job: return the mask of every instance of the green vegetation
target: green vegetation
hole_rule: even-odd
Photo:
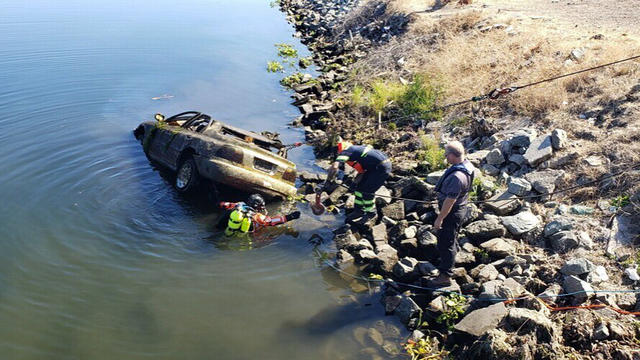
[[[299,72],[292,74],[280,80],[280,84],[286,87],[291,88],[296,85],[301,83],[303,78],[303,74]]]
[[[270,7],[274,8],[279,7],[280,7],[281,3],[281,0],[272,0],[270,3]]]
[[[442,110],[434,110],[436,106],[436,102],[442,93],[441,89],[433,84],[430,78],[424,75],[416,75],[411,83],[406,85],[403,92],[398,100],[402,113],[406,116],[418,116],[424,119],[431,120],[439,120],[442,115]]]
[[[303,69],[305,69],[312,65],[312,57],[303,57],[305,58],[300,58],[299,62],[299,66]]]
[[[377,113],[383,113],[386,106],[393,102],[397,102],[400,97],[403,96],[405,89],[401,83],[389,82],[377,79],[371,85],[371,92],[368,96],[368,105]]]
[[[454,325],[456,320],[465,312],[465,306],[467,303],[467,299],[463,296],[459,294],[455,293],[451,293],[447,296],[444,306],[445,304],[446,309],[444,313],[440,314],[436,320],[440,324],[444,323],[450,331]]]
[[[280,62],[276,61],[269,61],[267,64],[267,71],[272,73],[279,72],[284,72],[284,68]]]
[[[630,203],[630,199],[629,195],[622,194],[610,200],[610,205],[613,206],[620,208],[624,207]]]
[[[365,90],[362,86],[358,85],[356,85],[353,89],[351,95],[351,104],[358,107],[365,106],[366,102],[365,95]]]
[[[435,171],[443,169],[446,167],[445,160],[444,149],[440,147],[437,141],[433,138],[426,135],[422,135],[420,136],[422,143],[422,149],[418,153],[417,159],[421,162],[426,162],[430,171]]]
[[[480,262],[484,263],[485,262],[489,261],[490,259],[488,252],[486,250],[479,248],[477,248],[473,250],[475,256],[479,258]]]
[[[467,116],[461,116],[463,117],[458,117],[450,121],[449,124],[450,125],[454,127],[461,127],[465,126],[469,124],[471,120],[471,117]]]
[[[639,250],[635,252],[636,253],[631,255],[626,259],[620,263],[626,267],[636,265],[640,265],[640,250]]]
[[[291,46],[290,44],[280,43],[279,44],[275,44],[278,50],[278,56],[279,56],[283,58],[296,58],[298,57],[298,53],[296,49]]]
[[[417,341],[408,340],[404,348],[408,356],[410,356],[412,360],[434,360],[447,359],[449,354],[446,350],[442,349],[438,349],[437,342],[435,338],[427,337]]]
[[[387,124],[388,129],[392,131],[395,131],[397,128],[397,124],[393,122],[391,122]]]

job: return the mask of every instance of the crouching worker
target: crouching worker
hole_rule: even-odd
[[[391,161],[384,153],[369,146],[354,145],[346,141],[340,140],[337,145],[337,158],[328,171],[327,179],[327,183],[332,182],[336,177],[340,164],[345,163],[353,168],[358,172],[361,179],[357,184],[354,191],[355,199],[355,211],[347,217],[347,222],[361,217],[364,222],[376,216],[376,211],[374,194],[384,183],[391,173]]]
[[[236,234],[242,234],[256,231],[264,227],[274,226],[282,224],[300,217],[300,212],[296,211],[284,216],[281,215],[272,217],[266,215],[267,211],[265,207],[265,202],[262,196],[258,194],[253,194],[248,198],[247,202],[222,202],[218,205],[227,211],[218,223],[218,227],[222,228],[226,226],[224,233],[228,236],[232,236]]]

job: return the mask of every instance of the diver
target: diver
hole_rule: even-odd
[[[218,227],[221,229],[226,226],[224,233],[228,236],[239,234],[253,233],[262,228],[280,225],[300,217],[300,211],[295,211],[285,215],[281,215],[272,217],[268,216],[263,197],[258,194],[252,194],[247,200],[247,202],[222,202],[218,204],[220,208],[227,210],[218,223]]]

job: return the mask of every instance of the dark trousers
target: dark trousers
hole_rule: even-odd
[[[437,233],[437,247],[440,257],[440,261],[438,268],[441,274],[445,274],[449,276],[453,275],[452,269],[453,269],[455,262],[455,258],[459,247],[457,239],[459,230],[468,210],[466,205],[454,206],[443,221],[441,229]]]
[[[365,171],[361,180],[357,185],[355,189],[356,203],[355,202],[356,208],[360,208],[366,212],[370,212],[375,210],[374,194],[384,183],[391,173],[391,164],[389,161],[385,161],[380,164],[372,171]]]

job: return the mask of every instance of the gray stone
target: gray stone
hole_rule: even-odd
[[[503,302],[501,302],[481,309],[475,310],[464,317],[459,323],[454,326],[455,330],[469,334],[477,337],[481,336],[490,330],[495,329],[502,320],[507,314],[508,311]]]
[[[416,237],[417,233],[417,228],[414,226],[408,226],[404,231],[404,237],[408,239],[408,238],[412,238]]]
[[[470,161],[473,165],[479,168],[481,163],[486,157],[489,153],[491,151],[487,150],[480,150],[473,153],[468,154],[466,155],[466,159]]]
[[[640,233],[640,224],[637,223],[632,216],[617,215],[613,220],[607,246],[606,250],[608,254],[613,254],[617,248],[627,246],[634,243],[638,233]]]
[[[342,234],[338,234],[334,237],[334,241],[337,249],[356,249],[358,246],[358,241],[355,235],[350,231],[345,232],[347,233]]]
[[[433,185],[437,184],[437,183],[439,179],[444,173],[447,170],[439,170],[441,171],[437,171],[429,173],[426,178],[426,182],[429,184]]]
[[[374,251],[367,249],[363,249],[358,252],[359,257],[364,260],[370,260],[377,259],[377,256]]]
[[[508,142],[511,147],[516,147],[527,148],[536,138],[538,134],[536,130],[534,129],[525,128],[517,131],[508,139]]]
[[[351,265],[354,263],[354,257],[348,252],[344,250],[339,250],[339,251],[336,258],[336,266],[342,269]]]
[[[392,227],[396,225],[397,225],[397,221],[394,220],[388,217],[384,216],[383,216],[381,220],[381,222],[385,224],[388,227]]]
[[[593,249],[593,242],[591,238],[587,232],[586,231],[582,231],[578,233],[578,240],[580,245],[579,246],[589,250]]]
[[[493,265],[489,264],[485,266],[478,272],[476,279],[480,282],[484,282],[494,280],[498,277],[499,274],[497,270]]]
[[[501,238],[495,238],[484,242],[479,246],[489,253],[493,257],[504,257],[515,254],[516,250],[515,246],[512,245],[508,240]]]
[[[570,52],[569,57],[572,60],[579,63],[582,62],[583,59],[585,55],[585,53],[584,49],[580,48],[575,48],[577,49],[574,49]]]
[[[420,307],[409,297],[405,295],[402,295],[399,305],[395,309],[393,313],[401,320],[403,324],[408,324],[411,319],[418,317],[421,312]]]
[[[397,263],[398,259],[397,250],[387,244],[382,244],[377,249],[377,264],[381,270],[387,273],[391,273],[395,264]]]
[[[551,236],[550,239],[551,246],[556,252],[560,253],[564,253],[575,248],[579,246],[579,242],[574,233],[570,231],[560,231]]]
[[[425,334],[419,330],[413,330],[413,331],[410,336],[409,339],[415,342],[425,337]]]
[[[391,201],[392,192],[384,186],[382,186],[376,191],[375,196],[375,201],[378,206],[383,206],[388,205]]]
[[[537,228],[541,225],[540,219],[530,211],[527,210],[512,216],[502,217],[502,223],[512,235],[518,236],[531,231]]]
[[[491,176],[495,176],[499,174],[500,173],[500,169],[494,166],[489,164],[486,164],[482,166],[482,170],[487,174]]]
[[[366,249],[373,250],[374,248],[370,242],[366,239],[362,239],[358,241],[358,249]]]
[[[508,192],[520,196],[526,195],[531,190],[532,186],[527,180],[521,178],[511,177],[508,183]]]
[[[487,163],[487,164],[497,166],[495,165],[500,165],[504,163],[505,160],[503,155],[500,149],[495,149],[491,150],[487,155],[485,159]]]
[[[379,331],[374,328],[369,328],[367,331],[367,338],[373,343],[379,346],[380,346],[384,343],[384,339],[382,335]]]
[[[562,287],[557,284],[553,284],[550,286],[537,296],[541,298],[541,299],[550,301],[555,303],[557,299],[559,294],[562,292]]]
[[[579,302],[584,302],[590,297],[595,294],[590,284],[586,282],[575,276],[569,275],[571,276],[565,276],[563,283],[563,288],[566,294],[571,294]]]
[[[552,340],[553,336],[553,322],[546,316],[542,313],[537,311],[523,308],[510,308],[507,318],[507,322],[515,329],[519,329],[522,331],[529,332],[534,331],[539,342],[547,342]]]
[[[434,250],[437,243],[437,237],[430,231],[426,230],[424,231],[418,231],[418,237],[419,245],[423,247],[430,248],[434,248]]]
[[[545,135],[537,138],[531,143],[524,155],[524,156],[530,166],[536,166],[542,162],[550,158],[553,154],[551,136]]]
[[[393,203],[382,208],[382,215],[386,216],[394,220],[400,220],[404,219],[405,215],[404,208],[404,202],[402,201],[398,201],[394,203]]]
[[[572,222],[567,218],[561,217],[546,224],[543,232],[545,237],[548,237],[557,233],[561,231],[572,230],[573,226]]]
[[[342,186],[338,186],[329,196],[329,201],[333,204],[337,204],[342,196],[344,196],[348,191],[348,189]]]
[[[501,223],[499,219],[491,219],[489,220],[484,220],[476,221],[472,223],[465,227],[464,231],[467,236],[472,240],[480,242],[495,238],[504,236],[506,233],[506,229]]]
[[[560,129],[555,129],[552,133],[552,145],[554,150],[558,150],[562,149],[566,147],[568,141],[568,137],[566,132],[564,130]]]
[[[396,263],[393,268],[393,273],[396,277],[402,281],[412,281],[420,276],[417,268],[418,262],[415,258],[409,257],[405,257]]]
[[[486,206],[489,210],[494,212],[499,215],[507,215],[515,210],[520,206],[520,202],[515,195],[505,191],[501,193],[497,194],[489,199],[490,201],[486,203]]]
[[[589,215],[594,213],[595,209],[591,207],[580,205],[574,205],[569,208],[569,210],[572,214],[581,215]]]
[[[555,189],[557,182],[564,177],[564,171],[560,170],[555,170],[547,169],[545,170],[532,172],[524,175],[525,179],[531,183],[534,190],[542,194],[552,193]]]
[[[418,240],[415,238],[412,238],[408,239],[404,239],[400,241],[400,246],[404,249],[410,250],[417,249],[418,247]]]
[[[523,155],[519,154],[513,154],[509,156],[509,161],[518,165],[519,166],[526,164],[526,160]]]
[[[608,329],[606,325],[606,323],[601,323],[593,329],[593,339],[596,340],[604,340],[608,338],[610,334]]]
[[[437,268],[432,264],[428,261],[419,261],[417,266],[418,270],[421,275],[433,275]]]
[[[372,233],[373,241],[376,247],[380,245],[388,243],[388,239],[387,228],[385,224],[383,223],[379,223],[381,224],[375,225],[372,229]]]
[[[426,196],[432,195],[434,186],[425,182],[419,178],[415,176],[410,176],[408,177],[404,177],[393,186],[394,191],[398,197],[399,196],[405,197],[409,194],[416,191]]]
[[[584,258],[580,258],[576,259],[573,259],[566,262],[564,266],[560,270],[560,272],[565,275],[576,275],[576,276],[588,273],[595,269],[595,265],[590,261]]]
[[[604,266],[599,265],[592,269],[587,278],[588,283],[596,284],[610,280],[606,270]]]

